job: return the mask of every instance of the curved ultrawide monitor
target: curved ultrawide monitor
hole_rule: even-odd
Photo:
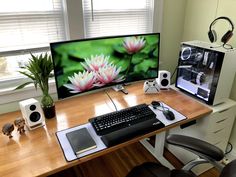
[[[54,65],[54,71],[57,88],[58,98],[61,99],[83,93],[89,91],[101,88],[137,81],[157,78],[158,76],[160,33],[150,33],[148,34],[129,35],[123,36],[117,36],[98,38],[85,39],[52,43],[50,45],[52,58]]]

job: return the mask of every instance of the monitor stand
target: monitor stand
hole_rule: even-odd
[[[123,87],[124,86],[120,84],[112,87],[114,89],[112,90],[119,91],[120,91],[124,93],[124,94],[128,94],[128,91]]]

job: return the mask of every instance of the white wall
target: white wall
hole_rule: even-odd
[[[236,7],[236,1],[230,0],[197,0],[199,1],[193,0],[187,0],[185,19],[184,31],[183,34],[183,41],[192,40],[196,40],[196,39],[209,42],[208,36],[207,34],[209,30],[209,26],[214,19],[220,16],[226,16],[230,18],[236,26],[236,12],[233,7]],[[217,33],[217,43],[220,43],[220,40],[223,34],[230,29],[229,26],[228,22],[224,20],[221,20],[216,23],[213,27],[213,28]],[[229,43],[236,47],[236,35],[235,35],[230,39]]]
[[[198,39],[204,41],[209,41],[207,33],[209,28],[209,25],[211,22],[215,17],[215,10],[217,6],[217,0],[187,0],[185,18],[185,22],[183,34],[183,41],[195,40]]]
[[[173,72],[175,69],[177,65],[179,52],[180,48],[180,43],[182,40],[183,31],[184,27],[185,12],[186,6],[186,0],[180,0],[176,1],[170,0],[165,0],[164,2],[163,15],[163,20],[161,36],[161,45],[160,58],[161,62],[160,65],[160,69],[165,69],[171,72]]]

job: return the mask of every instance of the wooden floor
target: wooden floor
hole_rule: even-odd
[[[143,163],[144,162],[159,162],[139,143],[135,143],[131,145],[113,152],[98,158],[94,159],[82,164],[63,171],[50,176],[51,177],[125,177],[130,170],[135,166]],[[173,164],[175,168],[180,169],[182,165],[171,153],[166,150],[165,153],[165,157]],[[215,169],[211,169],[198,177],[218,177],[219,175]]]

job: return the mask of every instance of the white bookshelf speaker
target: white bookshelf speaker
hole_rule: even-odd
[[[43,112],[43,111],[40,104],[36,99],[32,98],[25,100],[19,102],[19,104],[23,118],[25,119],[26,125],[30,130],[40,127],[44,125],[45,125],[45,118]]]
[[[170,82],[171,75],[169,71],[164,70],[160,70],[158,75],[157,82],[160,89],[169,89],[170,85],[170,84],[171,80]]]

